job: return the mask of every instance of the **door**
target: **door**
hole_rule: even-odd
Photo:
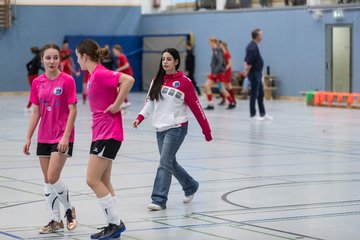
[[[326,28],[326,90],[330,91],[341,92],[351,92],[352,74],[352,25],[327,25]]]

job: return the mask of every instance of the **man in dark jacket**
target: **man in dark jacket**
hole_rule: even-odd
[[[248,77],[251,85],[250,106],[250,117],[254,119],[261,120],[271,120],[274,118],[266,114],[264,103],[264,93],[262,79],[262,75],[263,67],[264,63],[258,47],[258,45],[262,40],[263,35],[261,29],[255,29],[252,33],[252,40],[246,48],[245,67],[243,74],[244,77]],[[260,115],[261,116],[256,117],[256,101],[257,99]]]

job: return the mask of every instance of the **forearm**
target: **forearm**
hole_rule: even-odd
[[[138,116],[138,119],[140,122],[147,118],[148,118],[152,115],[154,108],[154,102],[150,100],[147,100],[147,101],[145,105],[141,111]]]
[[[121,74],[119,82],[120,84],[119,92],[115,102],[114,101],[114,105],[115,105],[120,108],[120,107],[124,100],[128,95],[135,81],[133,77],[130,76],[125,74]]]
[[[72,131],[74,127],[75,120],[77,115],[77,108],[75,104],[69,106],[69,114],[66,125],[65,131],[63,137],[67,138],[69,139],[71,135]]]
[[[121,72],[126,69],[129,68],[129,63],[126,63],[126,64],[116,69],[117,72]]]
[[[244,66],[244,71],[247,73],[249,73],[252,67],[252,65],[248,65],[245,61]]]
[[[27,134],[26,139],[30,140],[32,137],[34,133],[38,123],[40,119],[40,113],[36,110],[35,109],[35,108],[39,108],[37,107],[34,108],[34,111],[30,119],[29,123],[28,130]]]

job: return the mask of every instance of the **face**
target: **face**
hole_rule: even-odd
[[[43,54],[42,61],[44,65],[46,73],[47,72],[57,71],[59,67],[60,63],[60,54],[58,50],[50,48],[51,49],[46,49]]]
[[[81,69],[83,70],[87,70],[85,62],[86,62],[86,56],[85,54],[81,56],[81,54],[79,53],[77,49],[76,50],[77,61],[80,66]]]
[[[258,35],[257,40],[259,42],[261,42],[263,38],[263,34],[261,30]]]
[[[208,42],[211,48],[216,48],[217,46],[216,42],[212,40],[209,40]]]
[[[69,48],[69,43],[64,43],[63,45],[63,49],[66,50],[70,49]]]
[[[118,56],[120,55],[120,51],[114,48],[112,49],[113,55]]]
[[[162,56],[162,66],[164,70],[168,72],[169,71],[176,71],[176,67],[179,62],[178,60],[175,60],[171,54],[167,52],[164,52]]]

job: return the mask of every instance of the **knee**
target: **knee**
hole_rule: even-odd
[[[87,185],[92,189],[94,189],[98,184],[100,182],[96,179],[90,176],[87,176],[86,181]]]
[[[158,168],[158,170],[163,170],[167,172],[172,173],[173,166],[171,166],[173,165],[167,162],[160,162],[160,164]]]

